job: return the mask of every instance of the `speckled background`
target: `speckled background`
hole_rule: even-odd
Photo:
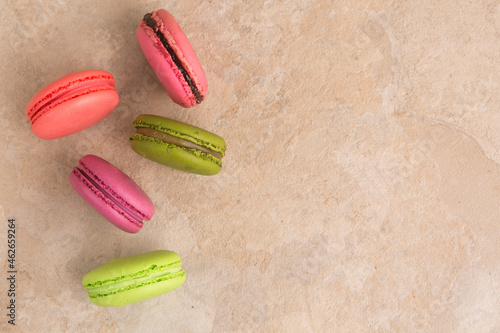
[[[30,332],[349,332],[500,332],[500,4],[497,0],[347,1],[61,1],[6,1],[0,12],[0,111],[2,131],[0,138],[1,174],[0,229],[0,330]],[[112,114],[94,127],[62,139],[43,141],[32,134],[24,109],[37,90],[70,71],[103,69],[114,74],[121,102]],[[158,249],[172,249],[182,256],[189,279],[180,289],[161,297],[122,308],[98,308],[89,302],[80,282],[84,274],[111,259]],[[171,11],[187,34],[208,76],[208,98],[197,108],[184,109],[172,102],[156,79],[135,40],[135,30],[144,13],[161,7]],[[210,178],[182,173],[141,158],[128,147],[132,121],[140,113],[153,113],[178,119],[213,131],[226,139],[228,147],[221,174]],[[137,235],[127,234],[109,224],[79,198],[68,183],[68,175],[79,158],[86,154],[98,154],[131,176],[151,197],[158,211]],[[16,327],[7,324],[7,218],[15,218],[17,243]]]

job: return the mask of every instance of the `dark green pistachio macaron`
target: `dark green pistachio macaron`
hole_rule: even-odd
[[[214,175],[220,172],[222,165],[222,159],[225,153],[226,145],[225,141],[217,135],[194,126],[167,118],[159,116],[143,114],[137,117],[133,124],[137,131],[130,136],[131,147],[135,152],[144,157],[172,168],[191,173],[203,175]]]

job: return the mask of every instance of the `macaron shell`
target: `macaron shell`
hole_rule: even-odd
[[[114,87],[115,81],[110,73],[98,70],[91,70],[68,74],[53,82],[41,90],[31,99],[26,108],[26,113],[30,121],[34,134],[43,139],[54,139],[69,135],[90,127],[109,115],[118,104],[119,97]],[[46,105],[43,110],[37,112],[42,105]],[[55,102],[51,102],[56,98],[61,98]],[[94,85],[88,88],[89,84]]]
[[[189,65],[195,77],[194,78],[202,95],[205,96],[208,88],[207,81],[204,71],[187,37],[173,16],[167,11],[163,9],[158,9],[157,14],[161,19],[165,29],[167,30],[175,41],[176,45],[181,51],[182,56]]]
[[[131,147],[135,152],[144,157],[156,162],[170,167],[182,171],[202,175],[215,175],[219,173],[221,169],[221,166],[215,163],[206,156],[208,155],[197,151],[184,149],[171,144],[165,143],[158,139],[151,138],[138,134],[134,134],[130,137],[131,143]]]
[[[207,147],[219,152],[224,156],[226,148],[226,142],[222,137],[198,127],[168,118],[149,114],[142,114],[137,117],[134,123],[141,123],[136,126],[139,127],[151,127],[155,126],[176,132],[180,134],[179,137],[190,137],[195,140],[193,142]]]
[[[49,84],[35,94],[28,104],[26,110],[27,115],[29,116],[31,109],[41,104],[45,103],[48,99],[60,96],[66,91],[86,84],[90,82],[99,81],[114,87],[115,81],[112,75],[106,71],[98,70],[86,70],[88,71],[73,72],[65,75]]]
[[[88,285],[104,283],[107,281],[112,280],[147,270],[153,265],[158,266],[168,265],[176,263],[181,263],[181,259],[179,255],[173,251],[160,250],[130,257],[117,258],[91,271],[85,275],[82,281],[83,286],[87,288]],[[171,291],[182,285],[186,279],[186,274],[184,274],[162,281],[119,292],[106,296],[94,298],[89,298],[92,303],[99,306],[122,306],[142,301]]]
[[[154,206],[150,199],[147,195],[133,180],[111,164],[98,156],[92,155],[86,155],[79,160],[79,167],[85,170],[87,174],[94,176],[96,181],[110,193],[128,209],[148,222],[154,214]],[[119,228],[130,233],[136,233],[142,228],[142,224],[137,224],[137,222],[129,217],[129,215],[103,194],[84,177],[80,175],[79,170],[75,168],[70,175],[70,183],[78,194],[91,206],[110,222]]]
[[[122,257],[113,259],[105,264],[91,271],[84,276],[82,283],[84,286],[95,283],[99,281],[111,280],[120,277],[133,274],[147,269],[154,265],[160,266],[167,265],[181,261],[181,258],[179,254],[175,252],[166,250],[158,250],[129,257]]]
[[[127,218],[126,213],[112,202],[103,194],[91,184],[83,177],[79,176],[77,170],[73,170],[69,177],[70,184],[83,200],[98,212],[102,216],[111,223],[123,231],[130,233],[136,233],[143,227],[138,225],[134,224],[133,220]]]
[[[144,27],[140,26],[137,30],[137,38],[140,46],[148,62],[171,99],[176,103],[187,108],[197,105],[194,101],[194,95],[190,96],[187,92],[189,88],[186,82],[180,81],[174,71],[174,65],[168,62],[163,54],[167,52],[162,46],[158,46],[148,35]],[[164,51],[160,51],[162,47]]]
[[[147,195],[132,179],[117,168],[105,160],[95,155],[86,155],[80,159],[79,164],[82,167],[86,167],[105,184],[109,187],[108,191],[115,192],[116,196],[120,198],[127,204],[128,208],[142,214],[144,219],[148,221],[151,219],[154,213],[154,205]]]
[[[181,286],[186,281],[186,276],[185,274],[178,277],[154,283],[125,291],[118,292],[118,293],[102,297],[94,298],[88,298],[92,303],[98,306],[109,307],[119,307],[139,302],[159,296],[174,290]]]
[[[90,91],[75,98],[67,100],[55,107],[49,109],[42,115],[38,119],[31,127],[34,134],[38,137],[46,140],[59,138],[73,134],[88,128],[96,124],[109,115],[118,104],[119,97],[115,90],[106,90],[102,91]]]
[[[165,89],[174,102],[184,107],[188,108],[197,105],[196,99],[190,88],[171,59],[163,45],[152,29],[146,26],[142,20],[136,32],[138,42],[147,60]],[[181,51],[175,53],[181,61],[189,65],[187,69],[188,73],[193,73],[192,78],[197,84],[198,89],[201,95],[205,98],[207,90],[207,82],[205,74],[198,59],[184,33],[173,17],[173,16],[164,10],[160,10],[156,13],[162,21],[164,30],[168,31],[169,39],[173,39],[175,43],[172,47]]]

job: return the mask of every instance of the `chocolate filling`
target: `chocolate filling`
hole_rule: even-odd
[[[170,45],[165,37],[157,27],[157,23],[152,17],[153,14],[149,13],[144,16],[144,20],[145,24],[153,30],[162,43],[165,48],[171,57],[174,63],[178,68],[182,74],[185,80],[188,84],[194,95],[198,104],[202,102],[204,98],[201,95],[198,89],[183,66],[181,62]]]

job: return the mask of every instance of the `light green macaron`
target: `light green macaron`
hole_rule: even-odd
[[[136,152],[142,156],[175,169],[202,175],[214,175],[220,172],[226,148],[226,142],[219,136],[195,126],[160,116],[143,114],[137,117],[133,124],[137,131],[130,136],[131,147]]]
[[[186,274],[181,268],[181,257],[176,253],[171,251],[161,250],[130,257],[123,257],[115,259],[91,271],[84,276],[82,283],[85,289],[89,291],[88,295],[91,302],[95,305],[109,307],[118,307],[142,301],[167,293],[181,286],[186,281]]]

